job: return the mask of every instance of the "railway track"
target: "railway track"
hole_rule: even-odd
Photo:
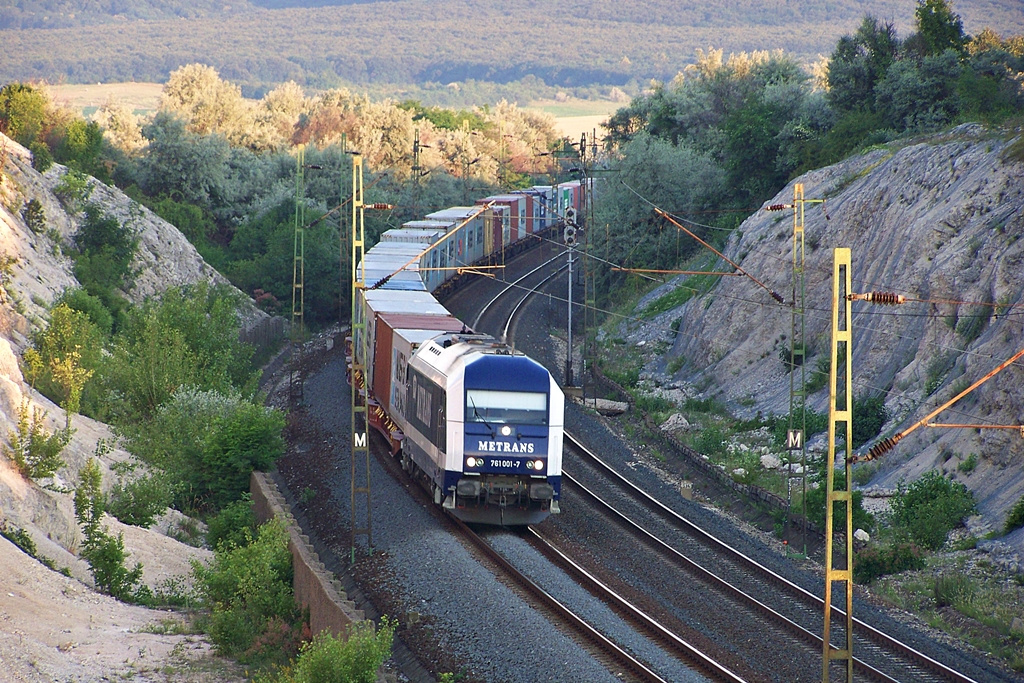
[[[578,495],[651,548],[669,564],[708,583],[716,592],[727,595],[777,628],[822,651],[823,600],[709,534],[639,488],[567,434],[566,449],[592,472],[610,482],[605,488],[614,487],[620,492],[614,504],[563,469],[563,485],[568,484]],[[973,683],[974,679],[939,662],[855,617],[854,624],[855,674],[858,680]],[[845,638],[845,613],[834,608],[838,615],[832,627],[838,638]],[[624,498],[636,502],[627,513],[619,509]],[[843,672],[834,675],[835,680],[846,678]]]

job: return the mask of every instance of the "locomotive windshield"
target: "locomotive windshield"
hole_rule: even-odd
[[[547,393],[484,390],[469,389],[466,393],[466,422],[526,424],[546,425],[548,421]]]

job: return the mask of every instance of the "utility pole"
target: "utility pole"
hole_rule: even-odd
[[[851,249],[837,247],[834,252],[831,359],[829,386],[829,434],[826,467],[826,498],[824,622],[823,645],[823,683],[830,681],[830,664],[834,659],[845,663],[846,683],[853,683],[853,571],[852,478],[851,474],[853,429],[852,388],[851,271]],[[833,583],[841,583],[845,589],[845,637],[843,647],[833,648],[831,641]],[[837,568],[833,539],[835,523],[834,505],[841,502],[846,514],[841,520],[845,554],[843,568]],[[837,490],[835,478],[835,460],[837,443],[841,438],[842,442],[845,481],[843,489]],[[838,433],[839,425],[843,426],[843,434]],[[842,406],[836,405],[841,397]]]

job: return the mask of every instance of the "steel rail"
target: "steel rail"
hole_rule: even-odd
[[[474,546],[522,589],[573,629],[581,637],[585,639],[620,665],[637,680],[655,683],[669,683],[645,664],[634,657],[616,643],[600,632],[517,569],[488,543],[461,520],[449,515],[449,519]]]
[[[747,683],[745,679],[728,669],[666,627],[605,584],[558,548],[549,540],[532,527],[526,531],[531,540],[539,546],[542,552],[569,574],[573,575],[583,586],[598,598],[612,603],[630,619],[637,623],[664,643],[686,663],[717,680],[732,683]]]
[[[578,439],[565,432],[565,439],[577,450],[641,502],[668,521],[700,537],[722,552],[787,589],[803,600],[812,602],[817,606],[824,608],[824,599],[794,583],[727,544],[673,510],[630,481],[588,449]],[[916,665],[928,669],[952,683],[977,683],[975,680],[945,665],[854,616],[853,621],[856,629],[878,645],[895,651]],[[845,611],[834,607],[832,611],[842,618],[846,616]],[[812,633],[820,646],[822,638]],[[563,478],[568,477],[563,466]],[[868,666],[859,660],[858,665]]]

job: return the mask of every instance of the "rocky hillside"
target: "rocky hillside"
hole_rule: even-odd
[[[805,203],[807,371],[827,367],[830,350],[833,248],[850,247],[854,292],[885,291],[904,295],[912,301],[902,306],[853,305],[853,377],[855,397],[884,395],[890,419],[882,431],[885,436],[906,428],[989,372],[1024,346],[1024,164],[1007,153],[1020,132],[1007,135],[966,124],[945,135],[889,145],[801,177],[806,199],[826,199],[825,205]],[[671,344],[668,354],[651,359],[644,372],[662,385],[678,385],[691,392],[721,398],[742,415],[789,413],[790,380],[782,356],[788,357],[792,325],[791,306],[780,304],[749,278],[724,277],[709,292],[641,324],[624,322],[624,335],[633,342],[652,341],[652,335]],[[1024,495],[1024,439],[1019,431],[1004,429],[945,429],[921,427],[876,464],[871,484],[892,487],[936,467],[955,474],[974,491],[983,515],[983,528],[1001,529],[1008,509]],[[788,301],[792,300],[793,210],[760,212],[745,221],[728,242],[725,255]],[[935,418],[944,423],[1020,425],[1024,416],[1024,364],[1021,360]],[[680,277],[647,295],[640,308],[686,282]],[[827,412],[827,385],[812,395],[808,405],[818,412]],[[792,203],[794,190],[791,184],[767,204]],[[956,471],[973,453],[977,464],[971,472]]]
[[[63,409],[28,387],[18,364],[33,332],[46,324],[49,304],[66,288],[77,286],[67,249],[77,230],[76,216],[69,214],[54,192],[66,169],[56,164],[43,175],[32,169],[28,152],[0,134],[0,157],[3,161],[0,177],[0,257],[15,260],[9,274],[3,276],[0,310],[0,436],[6,444],[8,434],[17,424],[19,408],[25,400],[47,412],[50,430],[64,426]],[[62,454],[67,463],[50,482],[28,482],[18,474],[7,457],[0,457],[0,524],[29,531],[42,555],[53,560],[58,567],[69,567],[77,578],[91,584],[88,566],[76,557],[81,535],[75,519],[71,496],[57,491],[77,483],[79,470],[95,452],[98,441],[113,439],[107,426],[82,416],[74,416],[75,437]],[[125,293],[136,303],[171,286],[203,281],[228,282],[211,268],[178,230],[116,190],[90,179],[92,189],[89,200],[137,231],[140,241],[134,267],[139,274],[131,291]],[[123,527],[108,517],[112,531],[127,531],[125,542],[136,558],[148,557],[151,548],[161,548],[167,552],[156,552],[157,561],[143,561],[147,583],[154,585],[174,574],[188,571],[187,558],[199,552],[163,536],[155,541],[146,539],[142,530]],[[42,205],[46,225],[33,232],[21,217],[24,205],[34,198]],[[103,457],[105,487],[115,483],[109,466],[131,456],[116,447]],[[252,323],[264,314],[255,309],[246,313]]]

